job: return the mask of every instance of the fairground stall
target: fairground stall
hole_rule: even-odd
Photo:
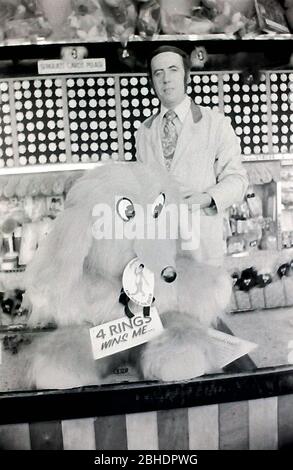
[[[282,2],[252,1],[183,1],[33,0],[0,0],[0,7],[0,284],[1,288],[0,335],[0,449],[95,449],[99,450],[130,449],[168,450],[221,449],[285,449],[293,446],[293,155],[293,75],[292,8]],[[117,368],[103,385],[89,385],[61,390],[33,390],[20,387],[24,367],[22,353],[33,337],[52,334],[50,328],[27,327],[28,313],[25,303],[25,273],[41,242],[53,228],[56,217],[63,211],[68,192],[86,170],[102,166],[107,162],[135,162],[135,134],[141,123],[158,109],[159,104],[147,76],[146,59],[149,52],[162,44],[178,45],[191,55],[192,69],[187,91],[196,104],[217,108],[229,118],[241,142],[242,158],[250,180],[245,200],[229,209],[223,229],[226,268],[233,281],[233,293],[225,317],[218,324],[218,331],[242,341],[243,349],[216,374],[208,374],[186,381],[142,381],[130,364]]]

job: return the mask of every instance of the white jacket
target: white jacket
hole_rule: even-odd
[[[239,140],[233,129],[229,118],[216,111],[206,107],[198,106],[192,101],[190,109],[184,121],[182,129],[178,138],[177,145],[169,173],[178,181],[182,191],[199,192],[206,192],[213,198],[216,208],[202,210],[200,220],[200,247],[194,254],[196,259],[213,264],[221,264],[223,256],[223,219],[226,210],[234,203],[240,202],[244,197],[248,184],[247,175],[241,161],[241,153]],[[158,113],[147,119],[138,130],[136,138],[137,160],[150,164],[155,161],[165,166],[161,143]]]

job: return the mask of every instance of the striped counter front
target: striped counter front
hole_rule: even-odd
[[[217,376],[183,383],[176,382],[167,384],[149,383],[126,384],[59,391],[0,393],[0,449],[21,450],[29,449],[36,450],[164,450],[233,450],[257,449],[268,450],[293,448],[293,371],[288,368],[266,369],[255,372]]]

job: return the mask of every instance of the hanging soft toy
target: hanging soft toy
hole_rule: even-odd
[[[262,201],[260,197],[257,194],[254,187],[250,185],[247,190],[246,195],[246,201],[249,208],[251,218],[252,217],[259,217],[263,215],[262,205]]]
[[[118,40],[122,42],[122,43],[126,43],[133,34],[134,34],[137,20],[137,10],[133,0],[100,0],[100,4],[104,13],[106,20],[106,25],[108,36],[111,40]]]
[[[137,23],[137,28],[140,35],[145,38],[150,38],[155,34],[159,32],[160,24],[160,6],[157,0],[149,0],[143,1],[138,2],[139,8]]]
[[[213,26],[211,32],[216,33],[222,33],[231,34],[235,33],[245,26],[247,19],[243,15],[240,10],[241,10],[240,6],[234,6],[234,1],[224,0],[202,0],[201,4],[208,8],[212,15],[212,20]]]
[[[272,283],[273,281],[273,277],[271,272],[267,269],[263,269],[258,271],[257,281],[257,285],[261,288],[263,288]]]
[[[283,263],[282,266],[281,264],[277,270],[277,274],[279,277],[280,278],[290,275],[290,263]]]
[[[258,284],[258,275],[257,271],[255,267],[249,267],[251,268],[244,269],[241,274],[240,278],[237,280],[236,285],[239,289],[240,290],[247,292]]]
[[[231,275],[233,286],[234,288],[238,288],[238,282],[240,278],[241,275],[239,271],[237,270],[238,271],[234,271]]]

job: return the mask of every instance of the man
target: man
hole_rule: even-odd
[[[242,166],[239,140],[235,134],[229,119],[218,112],[195,104],[186,93],[190,70],[190,60],[185,52],[173,46],[161,46],[153,52],[149,60],[150,77],[155,91],[161,103],[161,111],[147,119],[138,130],[136,139],[137,159],[145,163],[159,162],[179,183],[183,200],[188,203],[190,209],[200,206],[200,246],[193,254],[197,260],[217,265],[221,264],[223,260],[223,219],[227,208],[243,199],[248,183],[246,173]]]

